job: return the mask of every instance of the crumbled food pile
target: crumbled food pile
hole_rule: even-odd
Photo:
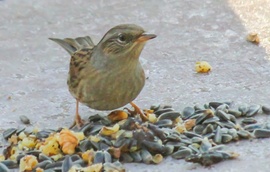
[[[124,172],[126,168],[119,162],[137,162],[158,164],[162,162],[163,158],[167,156],[171,156],[176,159],[184,159],[188,162],[198,163],[204,166],[209,166],[222,161],[236,158],[240,155],[234,152],[226,151],[224,144],[244,139],[261,138],[266,138],[270,137],[270,123],[258,124],[254,116],[258,114],[270,114],[270,107],[258,105],[242,105],[235,109],[230,106],[231,102],[210,102],[202,107],[198,106],[184,108],[182,113],[174,111],[171,106],[163,105],[151,106],[150,110],[144,110],[144,117],[137,114],[133,114],[129,111],[119,110],[111,112],[108,116],[102,116],[98,114],[89,117],[89,122],[85,124],[82,128],[70,130],[65,128],[61,128],[57,130],[47,129],[40,130],[36,129],[31,131],[29,128],[11,128],[4,131],[3,135],[9,144],[0,156],[0,171],[5,172],[18,167],[22,171],[35,171],[39,172],[48,171],[67,171],[72,172],[79,171],[84,172],[117,171]],[[237,118],[243,118],[239,124]]]

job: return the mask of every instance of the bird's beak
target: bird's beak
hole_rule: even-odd
[[[145,33],[141,34],[141,35],[136,41],[136,42],[140,42],[139,43],[147,41],[151,39],[153,39],[157,36],[154,34],[150,34]]]

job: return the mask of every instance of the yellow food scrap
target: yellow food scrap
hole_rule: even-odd
[[[200,62],[196,62],[195,68],[196,72],[201,73],[206,73],[210,72],[212,68],[208,62],[204,61],[198,61]]]
[[[85,151],[87,152],[83,152],[81,156],[84,161],[88,163],[88,165],[91,165],[93,162],[93,158],[94,160],[95,153],[93,149],[89,150]]]
[[[161,161],[162,163],[163,157],[161,154],[157,154],[152,157],[152,161],[156,164],[159,164]]]
[[[85,137],[84,133],[82,132],[76,132],[74,133],[78,140],[80,141],[84,139]]]
[[[63,157],[64,156],[60,153],[52,156],[51,157],[54,161],[58,161],[59,159]]]
[[[100,141],[100,137],[96,135],[97,136],[91,135],[89,136],[89,140],[95,142],[99,142]]]
[[[155,114],[153,113],[149,114],[148,113],[148,118],[149,122],[154,123],[157,121],[157,118]]]
[[[173,129],[175,130],[179,133],[181,133],[181,134],[185,132],[186,130],[186,129],[184,125],[185,124],[179,124]]]
[[[43,143],[39,146],[39,150],[43,152],[42,153],[48,156],[56,155],[60,153],[59,144],[57,140],[57,136],[56,138],[55,135],[51,135],[53,136],[50,136],[46,139],[44,143]]]
[[[35,156],[31,155],[28,155],[24,156],[22,159],[21,157],[20,164],[20,171],[32,171],[34,167],[38,164],[37,158]]]
[[[9,159],[12,160],[16,160],[16,159],[20,152],[19,148],[15,146],[14,146],[10,149],[10,153],[9,151],[10,155]]]
[[[32,133],[37,134],[40,130],[36,125],[33,129]]]
[[[27,138],[23,138],[21,142],[19,144],[20,149],[24,149],[27,148],[31,149],[35,147],[36,143],[36,139],[31,137],[25,137]]]
[[[15,134],[13,134],[8,140],[9,143],[12,144],[17,144],[19,140],[19,137]]]
[[[27,136],[24,132],[20,132],[19,136],[18,134],[19,139],[21,139],[21,140],[27,137]]]
[[[79,141],[75,134],[69,130],[67,129],[62,129],[60,133],[60,135],[58,139],[59,145],[60,145],[63,152],[63,153],[67,154],[71,154],[70,155],[74,153],[75,151],[76,146],[78,145]]]
[[[186,120],[184,124],[187,131],[188,129],[188,131],[191,130],[196,124],[196,119],[189,119],[187,120]]]
[[[36,167],[36,172],[44,172],[44,170],[42,168],[38,167],[37,169]]]
[[[177,117],[174,121],[174,123],[183,123],[183,121],[181,117]]]
[[[230,152],[232,158],[236,158],[240,156],[241,155],[235,152]]]
[[[128,116],[127,112],[126,112],[122,110],[116,110],[112,112],[108,115],[109,120],[111,120],[113,122],[120,121],[124,119],[127,119],[128,117]]]
[[[248,34],[246,39],[248,39],[246,40],[255,44],[259,44],[260,42],[260,40],[257,33],[250,33]]]
[[[1,161],[5,160],[5,156],[1,154],[0,157],[0,161]]]
[[[153,112],[153,110],[144,110],[144,113],[146,117],[147,117],[149,122],[154,123],[157,121],[157,117],[156,116]]]
[[[125,132],[125,130],[120,130],[115,133],[111,135],[111,138],[116,140],[117,138]]]
[[[118,132],[120,127],[119,124],[115,124],[113,127],[109,127],[105,126],[101,129],[100,134],[102,135],[109,136],[117,132],[117,130]]]

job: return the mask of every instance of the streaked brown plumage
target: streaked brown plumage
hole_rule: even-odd
[[[133,101],[141,91],[145,83],[145,78],[144,71],[139,61],[139,57],[146,41],[156,37],[156,35],[150,34],[145,34],[145,31],[139,26],[131,24],[125,24],[116,26],[109,30],[97,45],[94,45],[90,37],[68,38],[62,39],[49,38],[63,47],[71,56],[69,72],[67,84],[68,84],[70,93],[77,101],[76,116],[75,120],[77,125],[82,124],[78,111],[78,102],[85,104],[91,108],[98,110],[112,110],[123,106]],[[138,111],[138,107],[132,103],[132,104]]]

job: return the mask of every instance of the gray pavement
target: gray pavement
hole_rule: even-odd
[[[269,48],[269,34],[270,23],[268,18],[270,9],[269,0],[261,0],[249,2],[242,0],[231,1],[219,0],[208,0],[204,1],[194,0],[179,1],[175,0],[152,0],[144,1],[124,0],[112,1],[102,0],[98,1],[92,0],[87,1],[79,0],[45,0],[41,1],[27,0],[2,0],[0,6],[0,131],[10,127],[17,127],[22,125],[19,120],[19,115],[27,115],[31,120],[33,125],[42,128],[56,128],[60,126],[69,126],[74,117],[75,109],[75,101],[69,93],[66,84],[69,60],[68,54],[60,47],[46,38],[51,37],[75,37],[89,35],[97,43],[109,28],[121,23],[134,23],[140,25],[150,32],[159,35],[156,39],[148,42],[141,56],[142,63],[149,78],[144,89],[135,102],[144,109],[155,103],[172,104],[176,110],[180,110],[187,106],[206,103],[210,101],[233,101],[237,104],[245,103],[250,104],[270,104],[270,75]],[[250,141],[242,141],[238,143],[229,144],[228,149],[240,153],[240,157],[236,160],[228,161],[214,165],[208,168],[178,160],[167,159],[159,165],[125,164],[129,171],[154,171],[158,172],[169,171],[208,171],[223,172],[258,171],[265,172],[270,170],[270,156],[269,138]],[[208,61],[214,69],[210,74],[197,74],[194,70],[195,62],[202,60]],[[262,37],[262,45],[258,46],[250,43],[245,40],[247,33],[256,30]],[[80,113],[84,119],[97,112],[82,105],[80,109]],[[258,117],[260,121],[270,121],[268,116]]]

